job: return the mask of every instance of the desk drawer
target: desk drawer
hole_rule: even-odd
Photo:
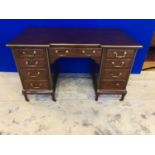
[[[132,64],[132,59],[120,59],[122,60],[114,59],[107,59],[105,62],[105,68],[130,68],[130,67]]]
[[[50,55],[66,57],[75,57],[73,56],[78,57],[78,56],[81,57],[92,57],[90,56],[96,57],[100,57],[101,55],[101,53],[102,49],[100,48],[51,48],[50,51]]]
[[[15,49],[15,51],[14,52],[16,57],[19,58],[17,57],[23,58],[21,57],[29,58],[44,57],[45,57],[46,53],[45,49],[40,49],[36,48],[38,49],[34,48],[30,49],[31,48],[26,48],[22,49],[24,48],[20,49],[22,48],[17,49],[19,48]]]
[[[20,68],[21,67],[31,67],[29,68],[33,67],[31,68],[38,67],[46,67],[46,63],[47,64],[44,59],[18,59],[17,62]]]
[[[133,58],[135,54],[135,53],[134,49],[107,49],[107,58],[118,58],[116,59],[123,58]]]
[[[24,69],[20,71],[21,73],[22,78],[25,79],[29,79],[40,80],[40,79],[44,80],[48,78],[48,73],[46,69]]]
[[[125,89],[126,85],[126,82],[123,80],[120,81],[120,80],[115,81],[111,80],[103,80],[101,84],[102,89],[111,90],[121,90]]]
[[[46,80],[41,80],[37,81],[31,80],[25,80],[23,81],[24,89],[39,90],[44,90],[49,89],[49,82]]]
[[[103,79],[127,79],[127,78],[129,74],[129,70],[127,69],[105,69],[103,72]]]

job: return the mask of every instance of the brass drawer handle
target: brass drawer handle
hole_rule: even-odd
[[[117,78],[121,76],[122,74],[120,71],[119,75],[114,75],[112,74],[113,79],[114,78]]]
[[[85,50],[82,50],[82,53],[85,54]]]
[[[37,61],[35,61],[34,65],[29,64],[29,61],[25,61],[25,64],[30,66],[34,67],[40,63]]]
[[[30,71],[29,73],[28,71],[28,76],[35,78],[39,76],[40,74],[40,72],[37,72],[37,75],[31,75]]]
[[[30,83],[30,86],[34,88],[40,88],[42,85],[42,83],[39,83],[39,86],[34,86],[33,83]]]
[[[38,53],[37,52],[35,49],[33,52],[34,55]]]
[[[116,83],[116,86],[120,86],[120,84],[118,83]]]
[[[127,52],[125,51],[123,55],[119,56],[117,52],[116,51],[112,52],[114,53],[116,58],[124,58],[126,56]]]
[[[69,50],[66,50],[65,53],[69,53]]]
[[[115,67],[119,67],[117,68],[122,67],[122,65],[126,64],[124,63],[126,62],[122,61],[120,67],[119,65],[113,66]],[[116,64],[114,63],[116,62],[112,62],[112,65]]]
[[[118,78],[120,76],[111,76],[114,78]]]
[[[37,61],[35,61],[36,66],[39,62]]]
[[[28,53],[27,56],[32,57],[36,54],[37,54],[37,51],[35,49],[33,52],[33,55],[31,54],[28,55]],[[22,54],[25,55],[26,53],[27,52],[23,51]]]
[[[93,50],[93,54],[97,53],[95,52],[97,51]]]
[[[58,50],[55,50],[55,53],[58,53]]]

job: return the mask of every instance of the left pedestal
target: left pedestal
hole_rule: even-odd
[[[51,74],[49,59],[48,53],[48,49],[46,48],[26,47],[14,47],[16,48],[12,48],[12,50],[16,64],[20,77],[23,88],[22,93],[24,96],[26,101],[29,101],[27,94],[51,94],[52,96],[52,98],[55,102],[55,94],[53,90],[53,82]]]

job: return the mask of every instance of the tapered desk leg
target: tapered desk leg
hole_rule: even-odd
[[[123,93],[121,97],[120,101],[123,101],[125,96],[127,93]]]
[[[55,101],[56,101],[55,94],[55,92],[54,92],[50,95],[52,96],[52,100]]]
[[[24,96],[26,101],[28,102],[29,100],[26,92],[23,90],[22,93]]]
[[[96,92],[96,95],[95,100],[98,101],[99,93]]]

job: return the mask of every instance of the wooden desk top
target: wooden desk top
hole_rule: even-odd
[[[30,28],[25,31],[10,42],[7,46],[11,47],[20,46],[45,46],[49,47],[50,45],[57,44],[89,44],[100,45],[104,47],[127,46],[131,46],[136,48],[143,47],[139,44],[127,34],[127,33],[120,29],[100,28],[49,28],[33,27],[35,28]]]

